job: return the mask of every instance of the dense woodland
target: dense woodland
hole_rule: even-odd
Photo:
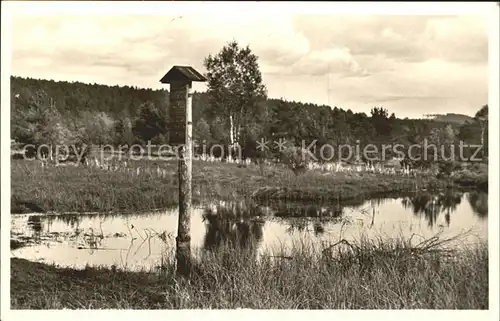
[[[168,143],[168,91],[93,84],[63,82],[15,77],[11,78],[11,138],[17,142],[27,144],[106,144],[119,145],[144,144],[149,141],[153,144]],[[461,117],[462,121],[457,121],[455,116],[450,122],[443,116],[433,119],[401,119],[381,107],[374,107],[369,115],[335,107],[275,99],[264,98],[254,103],[241,131],[240,143],[244,156],[256,156],[256,141],[263,137],[270,139],[285,138],[290,141],[309,143],[316,139],[318,145],[327,143],[333,146],[358,143],[362,147],[367,144],[402,144],[406,146],[426,141],[442,144],[457,143],[461,140],[470,144],[481,144],[481,135],[487,147],[487,106],[478,106],[478,114],[473,118]],[[230,123],[224,113],[217,109],[217,103],[210,91],[193,94],[193,134],[196,141],[209,147],[213,144],[229,144],[231,140],[230,133]]]

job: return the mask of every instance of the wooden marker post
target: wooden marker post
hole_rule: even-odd
[[[174,66],[159,82],[170,84],[169,119],[168,129],[169,135],[169,145],[177,147],[178,165],[179,193],[179,205],[178,228],[176,240],[176,249],[177,271],[180,275],[189,275],[191,258],[190,237],[192,189],[191,183],[192,177],[192,158],[193,154],[192,133],[192,81],[206,81],[205,77],[191,67],[185,66]]]

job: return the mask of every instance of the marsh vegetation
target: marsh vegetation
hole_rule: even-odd
[[[484,309],[488,308],[487,194],[474,189],[466,192],[448,188],[449,182],[430,177],[419,179],[369,173],[327,173],[314,169],[296,177],[287,167],[268,166],[263,176],[258,165],[239,167],[235,164],[195,162],[194,180],[193,245],[195,249],[195,268],[189,278],[176,278],[173,255],[176,221],[177,188],[174,163],[154,164],[152,160],[137,163],[142,173],[69,166],[41,168],[37,162],[13,161],[12,206],[24,206],[25,215],[14,215],[11,228],[12,264],[12,308],[237,308],[435,308]],[[45,212],[37,215],[25,204],[35,204]],[[158,177],[157,165],[169,173],[166,177]]]
[[[55,146],[128,145],[162,144],[168,142],[168,91],[58,82],[12,77],[11,135],[18,150],[13,151],[11,165],[11,304],[13,309],[132,309],[198,308],[397,309],[488,309],[488,164],[488,105],[483,106],[474,117],[466,117],[457,123],[428,119],[399,119],[382,107],[373,107],[370,116],[339,108],[268,98],[255,54],[234,41],[204,60],[208,80],[208,92],[193,94],[194,139],[208,148],[219,144],[225,146],[216,156],[193,162],[192,267],[185,277],[177,274],[173,252],[177,225],[178,183],[177,162],[159,159],[86,160],[51,163],[48,159]],[[468,150],[464,159],[453,157],[446,161],[434,158],[404,164],[392,153],[385,155],[392,165],[387,171],[383,160],[377,164],[361,159],[343,161],[345,154],[328,155],[331,161],[310,162],[297,158],[301,142],[316,141],[321,145],[339,146],[361,140],[360,149],[369,145],[402,144],[405,158],[411,146],[427,142],[456,147],[457,141],[483,145],[481,162],[470,161],[472,151]],[[258,140],[287,141],[284,150],[259,151]],[[23,159],[44,143],[52,147],[31,161]],[[244,162],[229,161],[232,148],[240,146]],[[194,155],[205,154],[198,145]]]

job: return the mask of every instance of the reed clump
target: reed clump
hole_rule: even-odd
[[[261,252],[250,246],[243,249],[229,243],[222,244],[218,248],[198,254],[190,277],[178,277],[175,273],[175,263],[169,255],[165,257],[157,271],[129,272],[113,269],[88,267],[83,270],[76,270],[35,263],[19,259],[12,259],[11,304],[14,309],[82,309],[156,309],[211,308],[224,309],[243,308],[266,309],[488,309],[488,248],[486,243],[458,251],[446,246],[451,240],[431,239],[416,242],[401,239],[387,240],[362,239],[354,242],[345,240],[319,249],[304,241],[287,248],[271,249]]]

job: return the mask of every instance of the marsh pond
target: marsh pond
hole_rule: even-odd
[[[257,257],[262,253],[275,250],[287,252],[294,246],[305,245],[324,248],[342,239],[355,241],[361,238],[378,239],[400,237],[417,240],[435,236],[452,237],[456,235],[463,235],[454,246],[460,247],[473,245],[480,241],[487,241],[488,231],[488,194],[480,192],[454,192],[448,191],[440,194],[418,193],[403,194],[344,202],[317,204],[290,202],[278,202],[262,203],[249,200],[234,202],[212,200],[194,205],[191,220],[192,246],[194,254],[214,250],[223,243],[242,249],[254,248]],[[157,269],[165,257],[174,254],[177,223],[177,208],[146,213],[123,213],[105,214],[99,213],[77,214],[11,214],[11,256],[65,267],[82,268],[87,265],[113,267],[129,270]]]

